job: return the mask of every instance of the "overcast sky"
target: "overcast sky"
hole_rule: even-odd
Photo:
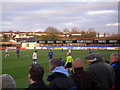
[[[81,0],[82,2],[78,2],[79,0],[70,0],[65,0],[68,2],[65,2],[57,0],[55,1],[60,1],[58,2],[54,2],[55,0],[50,0],[53,2],[48,2],[45,0],[47,2],[37,2],[39,0],[33,0],[36,1],[36,2],[32,2],[32,0],[23,0],[25,1],[21,0],[21,2],[14,1],[16,0],[11,0],[11,2],[8,2],[8,0],[4,0],[3,2],[2,0],[2,12],[0,12],[2,16],[2,31],[6,31],[10,30],[17,31],[44,31],[48,26],[52,26],[62,31],[62,30],[66,28],[70,29],[73,27],[77,27],[86,30],[90,28],[94,28],[95,30],[96,31],[102,33],[106,32],[109,33],[118,33],[118,4],[117,0],[106,0],[106,2],[99,2],[99,0],[90,0],[93,2],[88,2],[88,0]],[[114,1],[116,2],[111,2]]]

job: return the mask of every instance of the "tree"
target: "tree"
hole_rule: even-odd
[[[114,34],[114,33],[107,38],[111,39],[115,39],[120,40],[120,34]]]
[[[14,33],[12,32],[14,31],[10,30],[7,32]]]
[[[80,30],[76,27],[73,27],[71,31],[72,35],[73,34],[79,33]]]
[[[41,40],[59,40],[60,38],[60,37],[52,33],[51,35],[50,33],[44,36],[41,36]]]
[[[3,37],[4,39],[8,39],[8,35],[7,34],[3,34]]]
[[[96,37],[96,33],[94,29],[95,28],[90,28],[86,31],[86,35],[88,38],[92,38]]]
[[[100,37],[100,33],[98,31],[97,36],[98,37]]]
[[[51,33],[59,33],[58,29],[53,27],[49,27],[47,28],[46,28],[44,32]]]
[[[106,37],[106,33],[104,33],[104,37]]]

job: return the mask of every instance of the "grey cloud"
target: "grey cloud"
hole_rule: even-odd
[[[54,26],[59,29],[61,30],[65,28],[70,28],[76,26],[76,27],[87,28],[95,28],[96,32],[97,31],[105,32],[103,31],[109,32],[111,33],[114,28],[115,33],[117,29],[116,27],[109,28],[111,27],[106,26],[106,24],[111,23],[117,23],[117,12],[118,6],[117,8],[117,3],[110,3],[112,2],[104,3],[82,3],[66,3],[68,2],[64,3],[63,2],[59,3],[25,3],[21,2],[23,3],[4,3],[3,6],[3,21],[7,22],[11,22],[11,25],[11,26],[6,24],[10,24],[10,23],[4,23],[3,28],[3,30],[8,30],[6,29],[12,28],[14,30],[26,30],[30,31],[35,29],[36,30],[43,30],[49,26]],[[114,13],[94,15],[88,15],[88,12],[91,11],[102,11],[105,10],[112,10],[116,11]],[[12,26],[13,24],[15,26]],[[6,7],[7,6],[9,7]]]

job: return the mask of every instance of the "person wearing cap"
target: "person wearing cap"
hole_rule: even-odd
[[[107,67],[106,63],[102,62],[97,56],[98,55],[92,54],[90,54],[85,57],[89,65],[87,69],[85,70],[88,71],[93,74],[96,79],[100,84],[100,88],[107,88],[105,89],[110,88],[111,88],[114,82],[112,76],[111,78],[111,74],[112,70],[111,72],[109,68],[108,70],[108,65]]]
[[[28,87],[28,89],[35,88],[48,88],[47,84],[46,86],[43,80],[44,72],[44,71],[43,67],[39,64],[32,64],[30,67],[28,76],[28,80],[30,84]]]
[[[105,63],[106,66],[109,71],[108,74],[109,72],[109,77],[111,74],[111,82],[112,86],[114,86],[115,78],[115,73],[111,65],[105,62],[104,58],[102,53],[97,53],[95,54],[97,61],[101,61],[101,62]]]
[[[48,76],[47,81],[51,82],[50,83],[49,86],[56,89],[71,89],[75,87],[75,85],[73,79],[69,77],[69,74],[67,70],[62,66],[62,62],[61,62],[60,58],[52,57],[54,58],[50,59],[49,64],[49,68],[51,73],[52,74]]]
[[[82,59],[78,58],[77,57],[74,61],[73,67],[74,69],[74,73],[70,76],[74,79],[76,86],[77,84],[77,89],[81,90],[85,88],[91,88],[95,89],[99,88],[99,84],[95,78],[92,74],[86,71],[84,71],[84,65],[82,61]]]
[[[1,84],[0,89],[0,90],[3,89],[12,88],[16,88],[16,83],[12,76],[8,74],[4,74],[0,76],[0,86]],[[2,86],[3,87],[1,87],[1,86]]]
[[[116,77],[115,81],[115,85],[114,85],[116,90],[118,90],[120,87],[120,57],[119,59],[120,55],[117,53],[113,53],[110,55],[110,59],[111,65],[114,70],[115,74],[115,79]]]

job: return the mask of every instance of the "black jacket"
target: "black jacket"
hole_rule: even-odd
[[[34,83],[29,85],[28,88],[28,89],[37,88],[48,88],[48,86],[44,84],[45,83],[41,80],[42,81],[38,81]]]
[[[91,88],[92,89],[99,88],[99,84],[95,78],[92,74],[86,71],[85,72],[83,68],[76,68],[75,67],[74,72],[71,76],[74,80],[76,85],[77,85],[77,88],[81,90],[84,90],[86,88]]]
[[[115,74],[115,88],[120,88],[120,60],[115,62],[114,62],[111,64],[114,70]]]
[[[56,72],[51,75],[49,75],[47,80],[50,82],[49,86],[53,88],[60,89],[64,88],[65,89],[72,88],[76,88],[74,82],[72,78],[68,77],[65,75],[61,73],[57,72]]]

